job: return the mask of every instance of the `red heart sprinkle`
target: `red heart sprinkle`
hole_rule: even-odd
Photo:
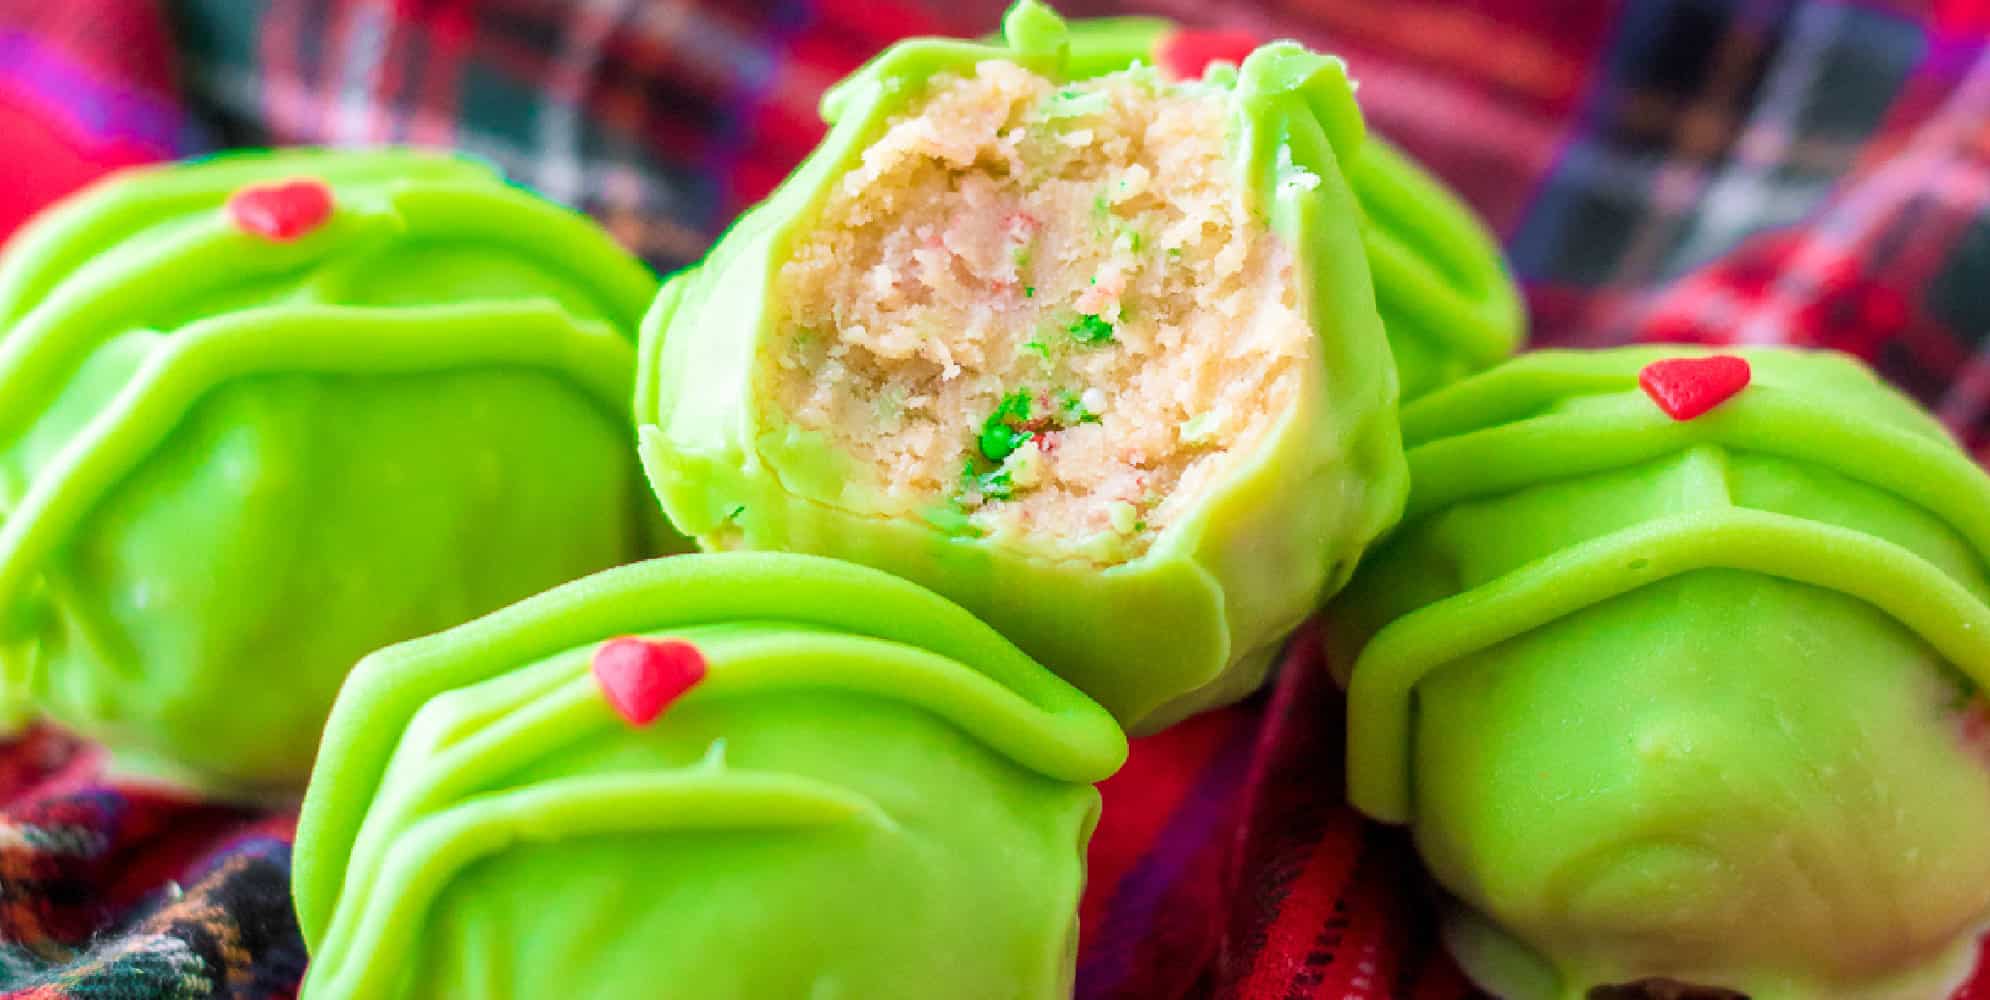
[[[233,224],[240,230],[276,242],[290,242],[310,233],[322,226],[332,213],[334,202],[332,191],[321,180],[301,179],[272,184],[251,186],[236,191],[227,202],[227,211]]]
[[[1177,79],[1200,79],[1209,63],[1220,61],[1241,64],[1247,56],[1259,46],[1259,38],[1250,32],[1231,30],[1178,30],[1163,36],[1156,45],[1154,55],[1157,66],[1165,73]]]
[[[1639,385],[1666,414],[1679,421],[1691,420],[1707,412],[1745,388],[1750,382],[1752,374],[1749,363],[1743,358],[1730,355],[1713,355],[1699,358],[1675,358],[1656,361],[1644,367],[1639,374]]]
[[[682,641],[653,641],[624,636],[605,643],[596,650],[592,660],[592,672],[606,699],[618,714],[635,726],[645,726],[653,721],[671,704],[703,679],[707,671],[706,661],[696,646]]]

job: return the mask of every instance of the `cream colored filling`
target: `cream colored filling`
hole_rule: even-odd
[[[1143,67],[1064,87],[1007,62],[988,61],[970,77],[936,76],[916,111],[895,119],[835,188],[775,280],[782,313],[766,362],[764,394],[793,424],[820,433],[849,456],[885,514],[925,515],[958,531],[1001,537],[1031,551],[1112,561],[1136,556],[1241,459],[1295,400],[1312,336],[1296,298],[1290,255],[1249,208],[1227,151],[1225,97],[1199,83],[1167,84]]]

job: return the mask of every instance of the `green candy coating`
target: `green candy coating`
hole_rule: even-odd
[[[1068,79],[1072,47],[1064,22],[1039,4],[1024,1],[1005,20],[1007,45],[928,39],[899,43],[831,91],[823,103],[832,132],[773,198],[749,212],[703,263],[668,282],[644,325],[636,409],[643,463],[669,517],[706,547],[806,551],[865,563],[917,581],[962,604],[1112,711],[1127,727],[1148,732],[1203,708],[1235,700],[1259,686],[1285,636],[1346,580],[1365,545],[1393,522],[1405,487],[1395,417],[1396,382],[1374,301],[1353,200],[1338,165],[1362,145],[1362,122],[1341,62],[1285,42],[1263,47],[1234,72],[1212,74],[1209,83],[1227,91],[1233,160],[1252,204],[1295,255],[1294,274],[1317,336],[1299,400],[1231,474],[1134,559],[1109,565],[1035,557],[916,518],[888,518],[843,506],[842,456],[771,414],[755,372],[778,311],[769,302],[774,274],[828,190],[856,161],[887,119],[917,97],[923,80],[987,60],[1007,60],[1055,80]]]
[[[1362,212],[1362,240],[1373,277],[1377,302],[1400,379],[1402,397],[1406,402],[1508,358],[1525,339],[1527,320],[1524,304],[1492,234],[1456,194],[1391,144],[1372,132],[1342,167]],[[1106,74],[1140,61],[1154,65],[1160,47],[1178,26],[1161,18],[1122,17],[1074,20],[1070,25],[1071,49],[1067,71],[1075,78]]]
[[[50,210],[20,233],[0,259],[0,661],[9,693],[113,749],[118,770],[230,797],[284,796],[302,788],[323,718],[348,667],[370,649],[466,620],[565,579],[655,552],[662,537],[628,450],[625,408],[634,377],[634,329],[656,279],[589,221],[516,188],[472,161],[406,151],[249,153],[119,174]],[[301,178],[322,180],[335,195],[332,216],[295,240],[279,243],[239,229],[224,205],[238,190]]]
[[[451,631],[381,651],[357,666],[335,706],[297,830],[294,893],[311,960],[303,999],[581,996],[602,1000],[671,994],[704,998],[831,997],[1057,998],[1070,995],[1084,848],[1100,808],[1095,783],[1121,765],[1127,744],[1108,714],[961,609],[916,586],[863,567],[799,555],[745,553],[668,558],[599,573]],[[706,658],[707,675],[644,728],[616,716],[589,672],[598,644],[624,634],[692,642]]]
[[[1331,660],[1349,687],[1349,790],[1355,805],[1381,820],[1409,823],[1436,879],[1457,897],[1446,940],[1474,978],[1504,997],[1579,999],[1593,987],[1655,978],[1740,990],[1757,999],[1942,997],[1970,968],[1976,934],[1990,918],[1990,753],[1972,723],[1990,667],[1990,481],[1926,414],[1845,356],[1783,349],[1739,350],[1753,371],[1749,386],[1694,420],[1670,419],[1637,384],[1645,364],[1708,351],[1657,347],[1529,355],[1426,397],[1403,412],[1413,487],[1405,522],[1332,607]]]

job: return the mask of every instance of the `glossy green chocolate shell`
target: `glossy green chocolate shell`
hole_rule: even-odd
[[[1467,205],[1413,160],[1371,131],[1358,151],[1343,163],[1343,170],[1362,212],[1362,238],[1375,286],[1375,295],[1399,374],[1402,398],[1407,401],[1508,358],[1526,337],[1526,309],[1493,236]],[[1072,21],[1069,72],[1075,76],[1094,76],[1122,69],[1137,61],[1155,66],[1170,38],[1183,30],[1164,18],[1124,17]]]
[[[1068,78],[1071,46],[1062,20],[1027,1],[1010,12],[1006,45],[920,39],[895,46],[831,92],[823,107],[834,128],[821,147],[769,201],[749,212],[703,264],[671,280],[645,323],[637,407],[644,464],[671,520],[706,546],[813,552],[870,564],[920,582],[967,607],[1138,730],[1151,730],[1205,707],[1237,699],[1259,685],[1286,634],[1347,578],[1364,547],[1395,519],[1404,486],[1395,412],[1396,380],[1375,306],[1354,203],[1339,165],[1362,146],[1362,123],[1340,61],[1288,44],[1265,46],[1238,68],[1217,69],[1205,83],[1226,95],[1234,166],[1253,206],[1295,255],[1294,274],[1315,336],[1315,362],[1302,372],[1299,398],[1236,468],[1135,558],[1105,566],[1081,557],[1049,558],[947,530],[918,517],[882,517],[843,501],[833,455],[799,446],[760,396],[759,357],[781,310],[769,297],[786,250],[808,226],[827,189],[848,171],[886,121],[918,98],[923,80],[989,60],[1007,60],[1055,80]]]
[[[279,795],[301,789],[324,716],[345,670],[370,649],[471,618],[568,578],[655,552],[661,533],[642,495],[625,414],[634,375],[634,327],[657,286],[651,274],[586,219],[543,201],[469,161],[407,151],[253,153],[121,173],[60,204],[23,230],[0,257],[0,661],[8,689],[58,721],[112,746],[119,769],[224,795]],[[329,186],[334,208],[323,224],[286,242],[244,231],[224,205],[240,190],[303,179]]]
[[[1349,794],[1371,816],[1411,824],[1426,862],[1457,901],[1447,940],[1472,975],[1505,997],[1579,1000],[1593,987],[1655,978],[1742,991],[1758,1000],[1941,997],[1967,971],[1990,904],[1990,749],[1981,738],[1981,690],[1990,673],[1990,479],[1920,410],[1845,356],[1783,349],[1738,350],[1753,368],[1751,384],[1699,417],[1673,420],[1638,385],[1647,363],[1705,353],[1688,347],[1532,354],[1429,396],[1404,410],[1413,488],[1405,524],[1333,606],[1332,658],[1350,688]]]
[[[1093,787],[1124,760],[1126,741],[1107,714],[961,609],[916,586],[869,569],[808,556],[747,553],[669,558],[604,572],[457,629],[379,652],[356,668],[335,709],[297,831],[294,892],[311,959],[306,1000],[583,996],[595,1000],[656,997],[1043,998],[1069,997],[1084,849],[1100,805]],[[603,641],[626,635],[693,643],[707,663],[706,677],[642,728],[615,714],[590,675],[590,658]]]

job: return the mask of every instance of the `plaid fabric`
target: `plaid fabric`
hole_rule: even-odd
[[[1306,40],[1348,56],[1372,121],[1462,189],[1504,236],[1529,296],[1539,342],[1593,345],[1647,339],[1823,344],[1859,353],[1938,412],[1980,458],[1990,456],[1990,6],[1977,1],[1672,0],[1635,3],[1534,0],[1155,0],[1149,12]],[[739,209],[764,193],[819,135],[814,106],[821,88],[899,34],[989,30],[1002,0],[358,0],[0,0],[0,147],[9,153],[0,229],[108,166],[244,143],[405,141],[463,147],[595,215],[661,268],[692,260]],[[1094,841],[1078,979],[1083,999],[1455,1000],[1471,993],[1433,941],[1427,890],[1402,833],[1363,822],[1340,802],[1341,704],[1304,635],[1272,692],[1138,743],[1126,770],[1105,784],[1106,812]],[[303,961],[285,898],[288,820],[178,802],[96,781],[97,752],[46,731],[0,750],[0,985],[19,997],[271,997],[288,995]],[[1070,13],[1123,13],[1115,0],[1087,0]],[[1990,997],[1990,973],[1960,995]]]

